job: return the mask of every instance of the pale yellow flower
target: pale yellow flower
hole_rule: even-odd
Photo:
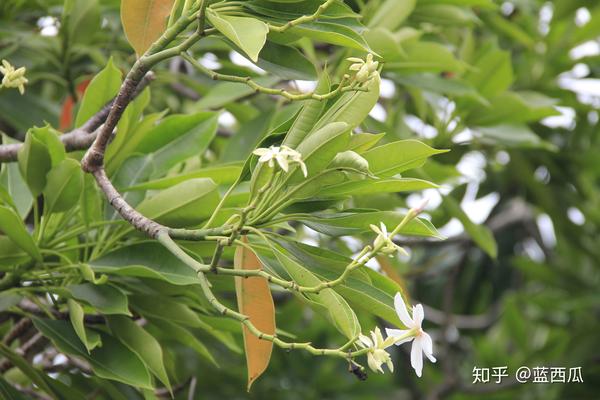
[[[362,348],[369,349],[367,356],[368,366],[375,372],[385,373],[381,366],[381,365],[385,363],[390,371],[393,372],[393,364],[390,355],[385,349],[393,344],[395,340],[393,337],[389,337],[384,340],[380,330],[377,326],[375,330],[370,332],[371,337],[361,334],[358,343]]]
[[[267,163],[272,169],[276,162],[284,172],[289,172],[289,163],[297,163],[300,167],[303,174],[306,177],[308,173],[306,166],[302,159],[302,155],[297,151],[284,145],[282,146],[272,146],[268,148],[259,148],[253,151],[253,154],[259,156],[259,163]]]
[[[6,60],[2,60],[2,66],[0,66],[0,73],[3,74],[2,86],[8,88],[17,88],[22,96],[25,91],[25,85],[29,81],[25,78],[26,68],[22,67],[16,69]]]
[[[373,60],[373,55],[369,53],[365,60],[355,57],[350,57],[346,59],[353,63],[348,69],[352,71],[356,71],[356,79],[358,82],[363,83],[369,80],[377,70],[379,62]]]

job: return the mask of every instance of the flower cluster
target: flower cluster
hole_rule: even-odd
[[[2,86],[8,88],[17,88],[22,96],[25,90],[24,85],[29,82],[25,77],[26,69],[25,67],[21,67],[17,69],[6,60],[2,60],[2,64],[0,67],[0,71],[3,75]]]
[[[400,293],[397,293],[394,299],[394,304],[396,312],[401,322],[408,328],[403,330],[397,329],[386,329],[387,337],[385,340],[377,326],[371,333],[371,338],[364,335],[360,335],[358,345],[363,348],[370,349],[367,355],[369,367],[375,372],[383,372],[381,366],[384,362],[393,373],[393,365],[389,354],[385,349],[393,344],[398,345],[412,341],[411,356],[411,364],[418,377],[421,377],[423,365],[423,353],[432,362],[436,362],[433,352],[433,346],[431,337],[422,329],[422,322],[424,318],[424,312],[421,303],[412,307],[412,318],[409,314],[405,303]]]
[[[272,146],[268,148],[259,148],[253,151],[254,154],[260,157],[259,160],[260,163],[268,163],[269,167],[273,168],[276,162],[283,171],[288,172],[290,163],[298,163],[305,178],[308,174],[306,166],[302,159],[301,153],[284,145],[281,146]]]
[[[354,63],[348,69],[352,71],[357,71],[355,77],[358,82],[363,83],[368,81],[373,75],[377,70],[379,62],[373,60],[373,55],[369,53],[365,60],[355,57],[350,57],[346,60]]]

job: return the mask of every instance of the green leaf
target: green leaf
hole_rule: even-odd
[[[374,10],[376,10],[373,16],[369,19],[368,26],[371,28],[386,28],[391,31],[395,31],[413,11],[417,0],[385,0]]]
[[[443,45],[435,42],[418,41],[412,42],[413,41],[403,44],[404,55],[402,55],[402,61],[395,61],[386,64],[386,71],[400,72],[406,74],[421,72],[462,72],[464,69],[464,64],[456,58],[450,50]]]
[[[527,125],[511,124],[503,124],[494,126],[473,128],[473,131],[476,137],[483,143],[488,143],[494,145],[501,145],[505,147],[512,147],[528,149],[529,148],[540,148],[556,152],[557,148],[554,144],[543,140],[530,129]]]
[[[79,201],[83,186],[83,173],[78,161],[71,159],[66,159],[51,169],[47,176],[47,183],[44,192],[44,197],[46,202],[44,212],[48,215],[57,212],[67,211]]]
[[[290,34],[297,35],[300,37],[306,37],[321,42],[332,44],[362,51],[371,52],[371,50],[366,42],[359,32],[352,27],[342,23],[342,20],[338,20],[326,21],[321,20],[301,24],[293,27],[287,31]]]
[[[476,87],[480,94],[487,98],[490,98],[499,94],[508,89],[513,81],[513,73],[510,53],[499,49],[494,45],[489,45],[480,51],[472,68],[466,73],[464,79]]]
[[[325,289],[318,293],[308,293],[304,295],[307,299],[323,306],[328,312],[328,317],[337,329],[348,338],[353,338],[361,333],[361,328],[356,316],[353,311],[344,299],[332,289]],[[314,286],[320,284],[321,280],[301,265],[276,248],[272,247],[273,253],[281,265],[295,282],[302,286]]]
[[[15,244],[36,260],[41,261],[42,257],[34,240],[27,230],[27,229],[20,216],[18,216],[13,208],[6,206],[0,206],[0,230]]]
[[[208,178],[212,180],[217,184],[224,185],[233,183],[239,175],[242,169],[242,163],[232,163],[228,164],[223,164],[216,166],[211,166],[193,171],[148,181],[136,184],[132,186],[120,188],[123,191],[156,190],[165,189],[185,181],[197,178]]]
[[[289,129],[284,139],[282,144],[295,149],[305,137],[312,129],[326,105],[327,102],[309,99],[305,101],[301,110]],[[327,93],[330,89],[330,82],[329,75],[325,72],[323,72],[320,77],[314,92],[320,94]]]
[[[169,116],[155,128],[148,132],[142,139],[135,151],[145,154],[152,153],[151,157],[155,176],[161,175],[177,164],[191,157],[202,155],[216,134],[217,128],[217,114],[208,111],[189,115],[177,115]]]
[[[0,376],[0,398],[7,400],[27,400],[27,398],[22,394],[11,386],[4,378]]]
[[[394,310],[394,297],[396,293],[402,292],[402,288],[394,281],[369,268],[365,267],[351,272],[346,280],[334,289],[355,307],[359,307],[397,326],[403,326]],[[339,277],[344,271],[351,259],[342,255],[323,248],[310,246],[301,243],[279,240],[278,243],[282,246],[297,260],[306,268],[323,280],[331,281]]]
[[[42,334],[50,339],[61,352],[80,357],[87,361],[98,376],[102,378],[118,381],[133,386],[150,389],[152,388],[150,376],[145,366],[138,356],[113,337],[101,332],[102,347],[94,349],[89,355],[70,324],[66,321],[32,318],[34,325]]]
[[[131,315],[128,308],[128,298],[122,291],[114,286],[107,284],[99,285],[95,285],[91,283],[83,283],[81,284],[69,285],[65,287],[75,299],[86,302],[99,311],[104,314],[118,314]]]
[[[319,192],[319,197],[326,197],[355,196],[382,193],[396,193],[410,191],[416,191],[431,188],[438,188],[436,184],[421,179],[405,178],[394,179],[372,180],[372,179],[348,182],[346,182],[325,188]]]
[[[346,122],[352,129],[361,124],[378,101],[380,90],[380,78],[378,73],[365,86],[365,91],[352,91],[342,94],[339,98],[325,113],[313,127],[313,132],[332,122]]]
[[[69,315],[71,323],[77,335],[86,348],[88,352],[101,345],[100,335],[94,331],[86,329],[84,322],[85,313],[83,307],[78,303],[72,299],[68,299],[67,302],[69,309]]]
[[[259,53],[265,44],[267,35],[270,32],[268,26],[263,22],[254,18],[242,17],[219,14],[210,7],[206,9],[206,15],[211,24],[220,32],[248,55],[252,61],[257,62]]]
[[[45,392],[51,395],[56,396],[56,395],[48,383],[46,376],[39,370],[31,365],[31,363],[22,356],[14,351],[3,343],[0,343],[0,353],[15,366],[36,385]]]
[[[110,101],[111,101],[120,89],[122,77],[121,71],[114,65],[112,58],[110,58],[105,68],[96,75],[92,80],[86,90],[76,117],[75,126],[79,127],[100,110]]]
[[[182,327],[165,319],[161,320],[156,319],[152,319],[151,323],[156,326],[167,335],[168,339],[177,341],[194,350],[201,356],[211,362],[214,366],[218,367],[218,364],[206,346],[192,333],[189,330]]]
[[[0,238],[0,270],[5,271],[8,269],[3,267],[11,267],[8,270],[12,269],[13,266],[21,263],[26,261],[31,258],[27,253],[18,246],[9,237],[2,235]]]
[[[491,230],[484,225],[473,223],[463,210],[455,199],[449,196],[445,196],[443,202],[443,206],[449,214],[458,219],[462,224],[465,230],[477,245],[483,250],[492,258],[497,258],[497,244]]]
[[[3,163],[0,172],[0,184],[4,187],[15,204],[17,210],[22,219],[26,218],[30,211],[33,203],[33,197],[27,186],[26,182],[23,180],[19,171],[19,163]],[[19,143],[19,142],[3,134],[2,135],[2,142],[6,144]]]
[[[56,165],[65,158],[65,152],[64,147],[52,129],[48,126],[41,128],[32,128],[27,132],[25,141],[18,154],[19,169],[23,178],[34,196],[38,196],[43,190],[46,185],[47,174],[52,167]]]
[[[199,316],[186,305],[183,303],[171,298],[162,296],[135,294],[130,297],[132,308],[142,315],[146,316],[153,319],[165,320],[173,323],[190,327],[201,328],[206,328],[207,324],[199,318]]]
[[[198,283],[196,272],[181,261],[161,245],[157,243],[139,243],[118,249],[90,262],[90,265],[95,272],[127,276],[132,276],[163,280],[175,285],[189,285]]]
[[[361,154],[368,150],[378,143],[385,135],[385,133],[376,134],[366,133],[356,133],[351,135],[350,142],[348,146],[348,150],[351,150],[357,153]]]
[[[243,83],[231,82],[222,82],[213,86],[195,105],[193,110],[217,109],[235,101],[255,93],[255,90]],[[275,84],[281,80],[281,78],[274,76],[266,76],[253,79],[258,85],[269,87]]]
[[[212,180],[204,178],[196,178],[178,184],[162,191],[139,204],[138,211],[147,217],[169,226],[175,227],[190,226],[198,224],[209,217],[219,202],[219,196],[216,184]]]
[[[303,216],[299,216],[297,219],[316,231],[333,236],[353,235],[366,232],[371,232],[369,227],[371,224],[376,225],[383,221],[388,226],[390,231],[404,218],[404,214],[399,212],[391,211],[367,211],[365,212],[348,212],[333,214],[327,214],[323,213]],[[399,234],[405,235],[443,238],[428,220],[420,218],[416,218],[407,223],[404,228],[400,230]]]
[[[315,66],[299,51],[294,47],[282,45],[272,42],[267,42],[260,53],[257,64],[259,67],[276,75],[283,79],[290,80],[316,80],[316,75]]]
[[[306,165],[309,177],[321,172],[324,168],[328,166],[338,153],[342,151],[346,148],[350,135],[350,126],[343,122],[334,122],[327,125],[306,137],[297,147],[297,151],[302,154],[302,159]],[[305,179],[300,168],[296,167],[293,173],[290,169],[288,181],[292,183],[301,181]]]
[[[141,359],[147,367],[166,387],[171,392],[171,385],[164,366],[163,355],[162,349],[158,341],[150,334],[129,318],[121,316],[111,316],[107,318],[109,327],[112,332],[118,339]]]
[[[422,166],[430,156],[447,152],[447,150],[440,150],[434,149],[419,141],[410,139],[390,143],[374,148],[364,153],[363,156],[369,163],[369,168],[374,175],[381,177],[390,177],[407,170]]]
[[[85,43],[90,41],[94,34],[98,32],[100,28],[100,9],[98,0],[70,0],[65,2],[65,6],[63,12],[63,18],[61,22],[66,25],[66,33],[69,39],[73,43]]]

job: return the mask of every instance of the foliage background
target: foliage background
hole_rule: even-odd
[[[436,345],[437,364],[426,366],[423,379],[415,378],[403,349],[393,350],[398,372],[381,376],[370,374],[368,382],[358,382],[338,360],[315,358],[297,351],[291,354],[275,349],[269,369],[249,394],[245,392],[246,369],[241,355],[229,349],[241,346],[237,334],[228,347],[207,336],[200,335],[222,367],[218,369],[186,347],[178,344],[181,389],[177,398],[186,398],[190,377],[195,375],[197,398],[395,398],[592,399],[600,391],[598,337],[600,306],[599,241],[600,207],[600,137],[598,125],[600,6],[593,0],[553,1],[520,0],[501,2],[484,0],[349,1],[345,2],[364,16],[363,23],[376,29],[365,35],[370,46],[386,59],[382,74],[387,89],[362,129],[369,132],[387,132],[386,140],[418,137],[437,148],[451,149],[413,174],[444,184],[443,198],[434,191],[425,191],[432,199],[428,211],[434,224],[450,236],[445,242],[406,239],[412,254],[410,261],[393,260],[390,265],[413,299],[428,306],[425,314]],[[62,32],[55,36],[51,17],[61,20],[62,1],[8,1],[0,3],[0,57],[27,67],[30,83],[26,97],[7,90],[0,92],[0,127],[7,136],[21,140],[32,124],[61,127],[61,111],[65,98],[112,60],[117,67],[126,71],[134,56],[122,32],[119,17],[119,1],[89,1],[92,10],[73,26],[78,32],[67,40]],[[148,111],[182,113],[223,109],[218,134],[203,162],[241,160],[250,152],[267,126],[274,126],[292,111],[266,95],[254,96],[236,86],[215,82],[194,72],[178,60],[157,68]],[[582,366],[584,384],[518,385],[508,378],[505,385],[471,386],[472,366],[489,367],[506,365],[513,372],[520,366]],[[275,294],[278,326],[326,344],[338,335],[329,325],[283,294]],[[208,39],[194,50],[208,62],[218,63],[220,72],[253,75],[257,72],[238,60],[222,42]],[[299,46],[311,61],[333,64],[353,52],[308,39]],[[386,194],[355,200],[357,208],[373,205],[383,209],[416,204],[419,195]],[[325,240],[321,245],[350,252],[353,244],[307,234],[310,240]],[[294,79],[314,80],[314,71],[296,66]],[[112,384],[126,398],[138,398],[119,384]]]

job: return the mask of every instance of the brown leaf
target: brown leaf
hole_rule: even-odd
[[[174,0],[122,0],[121,5],[121,18],[125,34],[129,42],[135,50],[138,56],[141,56],[162,34],[166,30],[167,19],[170,14]]]
[[[250,321],[261,331],[268,334],[275,334],[275,313],[274,304],[267,280],[261,277],[250,277],[248,278],[235,278],[236,290],[239,312],[249,317]],[[267,368],[270,360],[273,344],[269,341],[259,339],[244,326],[243,331],[244,342],[248,372],[248,392],[253,383]],[[236,269],[254,270],[263,268],[260,261],[252,251],[242,246],[238,246],[235,253],[234,264]],[[243,240],[247,242],[245,236]]]

